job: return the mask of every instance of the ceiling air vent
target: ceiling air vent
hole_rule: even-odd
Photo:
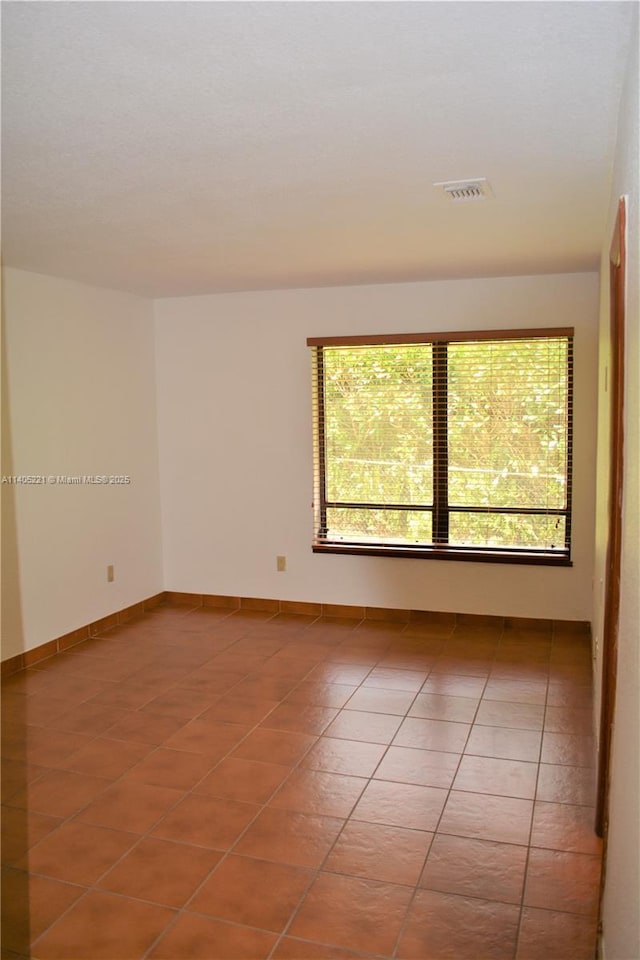
[[[433,183],[434,187],[439,188],[450,201],[457,202],[483,200],[492,196],[491,188],[486,178],[475,178],[473,179]]]

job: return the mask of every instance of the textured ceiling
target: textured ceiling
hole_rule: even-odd
[[[604,230],[619,101],[629,42],[632,2],[144,2],[3,2],[3,243],[5,264],[158,297],[234,290],[587,270],[596,268]],[[432,187],[433,181],[487,176],[495,196],[475,203],[450,203]]]

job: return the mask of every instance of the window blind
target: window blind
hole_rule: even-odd
[[[573,389],[572,329],[558,329],[421,334],[403,336],[309,339],[313,354],[314,457],[314,549],[346,550],[476,559],[569,562],[571,537],[572,401]]]

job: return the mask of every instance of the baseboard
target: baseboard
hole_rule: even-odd
[[[441,624],[455,626],[483,627],[492,626],[501,629],[540,632],[557,635],[562,634],[590,635],[590,623],[586,621],[570,621],[535,618],[507,617],[478,614],[347,605],[234,596],[201,594],[167,591],[165,597],[167,603],[194,608],[207,607],[267,612],[274,614],[300,614],[319,617],[349,619]]]
[[[2,679],[24,669],[100,634],[118,625],[126,622],[151,610],[165,602],[166,594],[162,592],[111,614],[59,637],[46,642],[36,647],[2,661],[1,668]]]
[[[3,661],[1,665],[2,677],[6,677],[70,648],[162,605],[168,605],[190,609],[205,608],[220,608],[235,611],[248,611],[332,618],[410,623],[427,623],[451,626],[486,627],[490,626],[507,630],[521,630],[554,635],[590,635],[590,622],[494,616],[489,615],[334,604],[311,602],[165,591],[122,609],[55,639]]]

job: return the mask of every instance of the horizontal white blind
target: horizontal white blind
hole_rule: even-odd
[[[472,339],[469,334],[412,335],[408,338],[372,338],[369,344],[344,338],[310,340],[314,353],[315,483],[314,508],[317,543],[374,544],[423,548],[513,551],[569,555],[571,480],[572,330],[562,330],[485,332]]]

